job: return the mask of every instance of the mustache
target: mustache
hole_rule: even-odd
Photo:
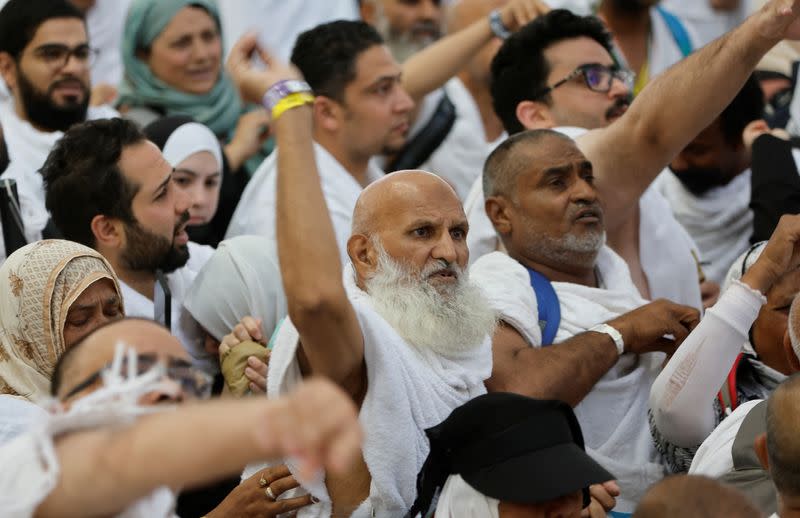
[[[424,21],[417,22],[412,26],[409,33],[415,36],[422,35],[431,35],[435,38],[439,38],[441,34],[441,28],[439,24],[431,20],[422,20]]]
[[[608,108],[605,113],[606,119],[610,119],[618,117],[629,107],[631,101],[630,96],[626,96],[615,100],[611,107]]]
[[[74,76],[67,76],[52,83],[48,89],[48,93],[52,93],[55,89],[61,86],[70,86],[77,85],[83,90],[85,94],[89,94],[89,89],[87,85],[82,81],[78,78]]]
[[[447,261],[443,259],[437,259],[430,263],[425,265],[420,274],[423,279],[427,279],[435,274],[444,273],[452,274],[454,277],[459,278],[463,272],[462,268],[458,264]]]
[[[178,222],[176,224],[174,228],[174,234],[178,234],[185,223],[189,221],[190,217],[189,211],[187,210],[182,213],[180,218]]]
[[[601,205],[597,202],[592,202],[590,203],[580,203],[574,204],[569,207],[568,215],[571,220],[575,220],[580,217],[589,214],[602,219],[604,215]]]

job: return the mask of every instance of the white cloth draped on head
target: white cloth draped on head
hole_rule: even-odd
[[[0,268],[0,394],[19,395],[33,402],[49,395],[50,377],[56,361],[65,350],[63,331],[69,308],[85,289],[98,280],[110,278],[121,300],[119,284],[110,264],[96,251],[77,243],[61,240],[45,240],[24,246],[11,255]]]
[[[278,264],[277,249],[274,242],[258,236],[239,236],[222,242],[198,274],[184,301],[184,306],[204,329],[218,340],[228,334],[245,315],[262,319],[262,330],[268,338],[276,326],[287,314],[286,302]]]
[[[210,129],[204,125],[196,122],[189,122],[178,127],[168,137],[162,151],[164,157],[167,162],[174,167],[190,156],[197,152],[206,151],[211,153],[214,157],[219,168],[222,169],[222,153],[219,141]]]
[[[499,500],[484,495],[473,488],[458,474],[450,474],[443,488],[437,504],[435,514],[436,518],[499,518]]]

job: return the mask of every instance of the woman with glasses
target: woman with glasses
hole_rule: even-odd
[[[14,417],[18,410],[7,409],[9,405],[20,408],[20,401],[37,404],[49,395],[50,378],[56,362],[61,355],[84,336],[105,323],[124,316],[123,300],[116,275],[107,261],[97,252],[80,244],[61,240],[45,240],[28,245],[11,254],[0,269],[0,428],[8,431],[8,427],[23,426]],[[9,403],[11,395],[19,400]]]

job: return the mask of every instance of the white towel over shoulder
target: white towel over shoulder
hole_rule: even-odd
[[[622,512],[632,512],[647,488],[664,476],[649,430],[647,417],[649,389],[657,375],[664,359],[663,352],[643,355],[626,354],[603,376],[575,410],[582,429],[588,452],[618,479],[623,492],[615,509]],[[638,295],[625,262],[608,247],[604,247],[597,258],[597,270],[606,289],[595,288],[571,283],[553,282],[561,309],[561,320],[555,340],[556,344],[647,303]],[[527,271],[520,263],[499,251],[480,258],[470,269],[471,278],[480,285],[503,321],[514,327],[533,347],[541,347],[541,332],[538,326],[538,306]]]
[[[368,381],[367,393],[360,410],[360,420],[365,431],[363,454],[372,478],[369,498],[351,516],[402,516],[411,506],[416,496],[416,477],[430,450],[425,430],[442,422],[456,407],[485,392],[483,381],[490,376],[492,366],[489,336],[477,349],[458,357],[446,357],[407,343],[372,307],[369,295],[356,286],[352,269],[346,268],[345,283],[349,297],[358,317],[363,334]],[[269,365],[267,394],[270,398],[284,394],[301,380],[296,356],[299,334],[288,318],[278,332]],[[330,512],[330,499],[323,484],[306,484],[306,489],[320,499],[320,503],[301,509],[297,517],[328,516]],[[258,471],[250,468],[244,476]]]

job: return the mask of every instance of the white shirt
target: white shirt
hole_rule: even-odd
[[[588,453],[618,478],[622,494],[617,500],[617,511],[631,513],[649,486],[663,478],[665,470],[656,451],[648,426],[648,398],[650,387],[659,372],[665,356],[662,352],[638,355],[624,353],[575,408],[575,413],[581,425]],[[634,286],[626,263],[608,247],[603,247],[597,257],[596,265],[605,288],[596,288],[565,282],[552,282],[561,310],[561,318],[555,340],[557,344],[588,330],[593,326],[608,321],[645,304]],[[538,301],[530,283],[528,271],[518,262],[505,254],[496,252],[483,257],[470,268],[470,276],[484,291],[492,308],[499,312],[501,319],[516,330],[531,347],[541,347],[542,339],[538,321]]]
[[[276,206],[277,156],[280,150],[276,149],[257,169],[244,191],[232,218],[226,234],[226,239],[241,235],[259,235],[276,242]],[[342,261],[347,262],[347,241],[351,235],[353,212],[358,198],[363,188],[347,170],[326,150],[318,143],[314,142],[316,162],[323,194],[333,226]],[[371,162],[367,171],[368,184],[380,178],[385,174]]]
[[[212,247],[189,242],[190,257],[186,265],[168,274],[167,278],[171,294],[171,333],[176,336],[198,367],[207,372],[213,374],[219,371],[217,359],[204,351],[204,335],[199,325],[191,316],[189,312],[184,310],[183,301],[199,271],[215,251]],[[158,309],[156,303],[133,289],[120,279],[120,286],[127,316],[139,317],[153,319],[163,324],[165,320],[163,296],[161,289],[157,282],[155,287],[156,301],[160,301]]]
[[[13,102],[0,103],[0,120],[8,150],[10,162],[9,167],[0,177],[16,180],[26,235],[40,235],[49,217],[45,204],[45,193],[42,175],[38,172],[55,144],[63,135],[61,131],[43,132],[36,129],[27,121],[20,119],[15,112]],[[108,105],[94,108],[90,107],[87,112],[87,120],[116,117],[120,115]]]
[[[749,0],[741,0],[739,6],[730,11],[713,9],[710,4],[710,0],[662,0],[661,5],[678,16],[690,27],[697,36],[697,44],[701,46],[706,44],[740,25],[748,15],[750,4]]]
[[[356,20],[360,19],[357,2],[353,0],[218,0],[218,6],[221,17],[224,41],[226,49],[231,49],[234,43],[247,31],[257,31],[259,43],[283,61],[288,62],[297,37],[301,33],[322,23],[340,19]]]
[[[450,131],[439,147],[434,151],[428,160],[418,168],[435,173],[447,181],[455,190],[461,200],[465,200],[475,180],[481,176],[484,162],[489,155],[507,136],[505,132],[492,142],[486,142],[484,126],[478,107],[470,93],[458,78],[453,78],[445,85],[444,90],[455,107],[456,119]],[[441,96],[435,96],[436,104]]]
[[[733,444],[741,426],[751,409],[764,400],[751,400],[739,406],[717,426],[711,434],[703,441],[694,458],[688,474],[703,475],[713,478],[718,478],[728,473],[734,469],[732,454]]]
[[[730,267],[739,256],[749,248],[753,229],[753,214],[749,206],[751,195],[751,172],[749,168],[726,185],[714,188],[700,197],[696,196],[683,186],[676,176],[667,170],[661,173],[655,183],[669,203],[676,218],[687,231],[699,248],[704,272],[710,280],[722,284]]]
[[[639,247],[640,263],[648,280],[652,299],[665,298],[674,302],[694,307],[701,308],[701,302],[696,261],[691,253],[698,248],[689,235],[672,213],[669,205],[655,187],[651,185],[640,198]],[[498,249],[500,241],[484,209],[485,202],[482,183],[482,178],[478,178],[465,203],[465,211],[470,225],[467,240],[471,264],[484,255]]]
[[[100,51],[91,67],[91,79],[93,86],[104,83],[115,87],[119,84],[123,76],[124,69],[121,53],[121,41],[128,9],[132,0],[95,0],[94,4],[87,13],[86,22],[90,46]]]

